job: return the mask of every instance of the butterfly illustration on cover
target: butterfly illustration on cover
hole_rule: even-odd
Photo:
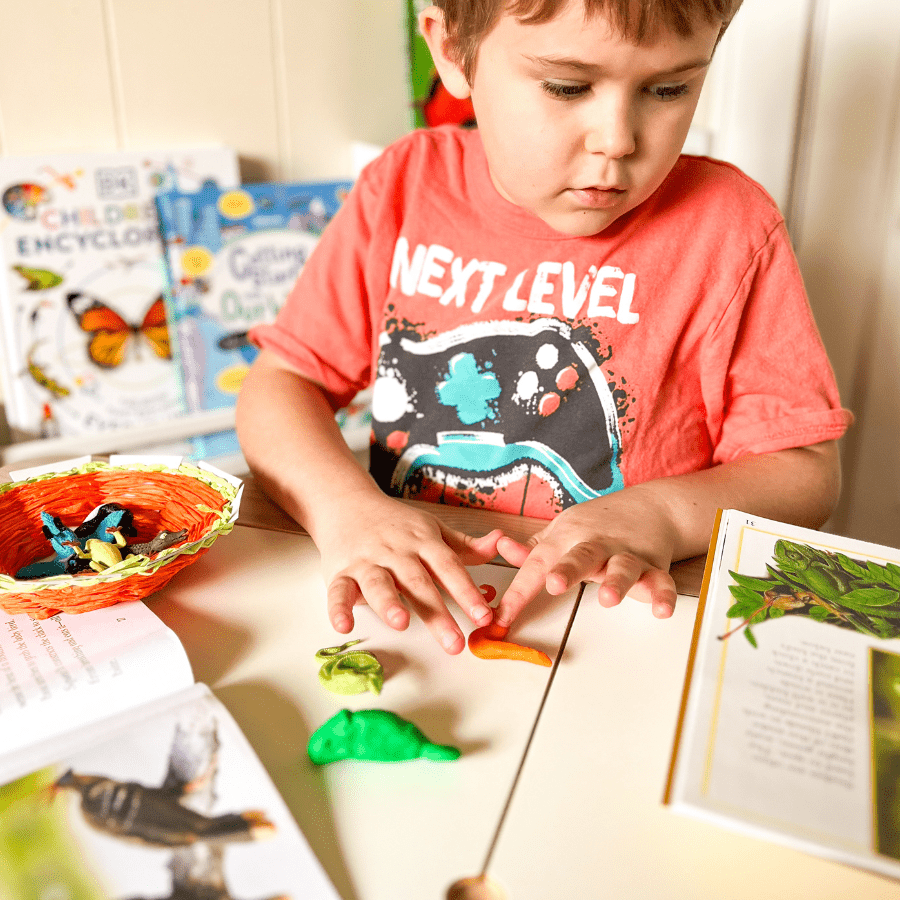
[[[129,343],[146,341],[159,359],[171,360],[171,350],[164,301],[161,295],[153,301],[139,325],[131,324],[103,301],[80,292],[73,292],[66,295],[67,303],[81,329],[91,335],[87,347],[87,353],[92,362],[101,368],[110,369],[118,367],[125,360]]]

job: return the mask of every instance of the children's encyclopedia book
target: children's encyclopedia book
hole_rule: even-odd
[[[0,322],[3,339],[0,370],[7,417],[14,439],[83,435],[118,428],[164,421],[183,412],[173,362],[164,300],[165,272],[154,201],[157,191],[175,188],[191,191],[211,179],[228,188],[240,182],[236,154],[231,148],[216,148],[153,152],[127,151],[0,158]]]
[[[706,567],[665,798],[674,810],[890,877],[900,878],[900,794],[896,789],[900,768],[900,551],[727,510],[718,515]]]
[[[230,714],[205,685],[194,683],[188,658],[176,635],[141,601],[132,601],[77,615],[61,614],[39,621],[20,614],[0,616],[0,897],[27,900],[50,897],[109,900],[132,897],[211,898],[303,898],[307,900],[337,900],[337,894],[259,760]]]

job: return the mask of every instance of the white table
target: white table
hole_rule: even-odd
[[[149,601],[150,608],[178,633],[191,660],[196,680],[208,683],[233,714],[258,753],[344,900],[392,900],[443,897],[454,880],[481,872],[552,670],[520,662],[479,660],[467,650],[455,658],[445,654],[417,618],[405,633],[392,632],[367,608],[357,609],[357,624],[350,636],[337,636],[328,623],[317,553],[309,537],[239,526]],[[345,761],[320,768],[311,765],[304,749],[313,730],[343,707],[391,709],[414,722],[432,741],[457,745],[464,754],[451,764],[422,761],[388,764]],[[387,678],[381,695],[335,696],[318,684],[316,650],[357,637],[367,638],[359,649],[372,649],[385,666]],[[556,657],[578,593],[561,598],[541,597],[521,618],[510,637]],[[511,571],[492,566],[475,574],[509,577]],[[466,634],[472,627],[460,614],[457,618]]]
[[[316,550],[307,536],[239,526],[150,601],[151,608],[181,636],[198,679],[211,685],[246,732],[344,900],[441,900],[454,880],[486,870],[512,900],[612,896],[629,900],[777,898],[896,898],[900,890],[893,882],[675,815],[661,804],[697,599],[681,596],[673,619],[655,620],[645,605],[628,602],[613,610],[601,609],[586,589],[544,703],[530,749],[529,740],[552,670],[521,663],[479,661],[467,651],[455,658],[444,655],[418,620],[402,635],[389,630],[368,609],[359,609],[355,632],[384,662],[388,677],[381,696],[336,697],[318,685],[316,650],[343,641],[328,625]],[[464,755],[454,763],[373,764],[347,761],[318,769],[308,762],[304,747],[311,732],[342,706],[389,708],[416,722],[432,741],[459,745]],[[524,614],[511,638],[539,647],[555,658],[577,601],[571,595],[560,601],[546,597]]]
[[[524,613],[510,637],[560,658],[556,669],[444,655],[418,620],[402,635],[387,628],[367,609],[357,609],[357,626],[349,637],[335,635],[327,621],[318,554],[309,538],[247,480],[239,525],[149,601],[151,608],[181,637],[198,680],[209,684],[228,707],[255,748],[344,900],[441,900],[454,880],[486,871],[504,890],[508,900],[617,897],[621,900],[754,900],[765,898],[897,898],[897,883],[676,815],[661,803],[694,619],[701,567],[698,559],[672,569],[681,593],[673,618],[655,621],[646,606],[628,601],[613,610],[601,609],[586,588],[584,599],[545,597]],[[459,745],[464,755],[454,763],[371,764],[349,761],[316,769],[304,752],[310,733],[341,707],[391,709],[414,721],[432,741]],[[383,661],[388,677],[382,694],[340,698],[318,685],[316,650],[359,636]],[[521,541],[541,524],[516,517],[432,507],[449,525],[480,535],[499,524]]]
[[[489,864],[491,874],[515,900],[551,897],[614,897],[620,900],[759,900],[765,898],[791,900],[897,900],[900,886],[893,881],[675,814],[661,804],[697,604],[696,598],[680,596],[672,619],[656,621],[638,603],[625,603],[612,610],[601,608],[586,588],[496,847]]]

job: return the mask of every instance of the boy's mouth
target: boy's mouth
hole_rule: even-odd
[[[596,209],[608,208],[617,205],[626,192],[624,188],[594,186],[570,190],[571,194],[579,205],[589,208]]]

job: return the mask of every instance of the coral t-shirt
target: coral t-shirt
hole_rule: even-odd
[[[569,237],[501,197],[493,186],[478,132],[446,127],[414,132],[393,145],[366,168],[309,260],[275,323],[254,329],[252,338],[325,388],[337,408],[370,383],[373,387],[372,474],[390,494],[547,517],[572,504],[651,479],[700,470],[750,454],[760,454],[839,438],[853,418],[841,407],[829,362],[821,343],[780,213],[765,191],[730,164],[684,155],[651,198],[593,237]]]

